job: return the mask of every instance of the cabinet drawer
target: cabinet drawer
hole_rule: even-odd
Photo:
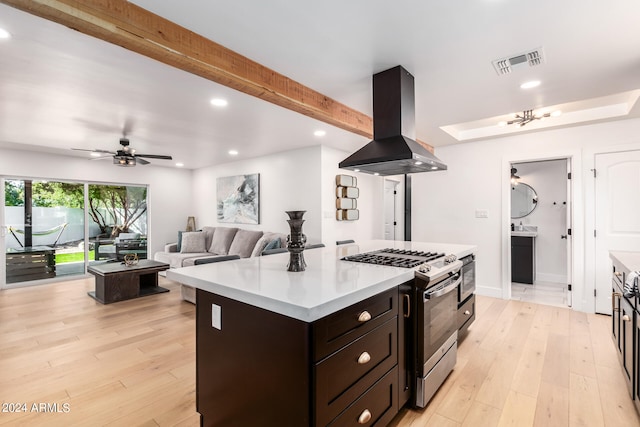
[[[475,294],[474,294],[458,308],[457,314],[458,328],[460,332],[464,332],[475,319]]]
[[[624,276],[624,272],[622,268],[621,267],[614,264],[613,267],[613,282],[617,284],[619,288],[623,288],[623,284],[625,279]]]
[[[314,349],[315,360],[317,361],[333,353],[358,337],[382,324],[398,314],[398,289],[394,288],[348,307],[338,312],[320,319],[313,323]]]
[[[397,364],[397,316],[382,325],[366,334],[317,364],[314,372],[316,396],[316,417],[318,425],[325,425],[334,418],[384,375]]]
[[[379,381],[328,425],[332,427],[353,426],[365,425],[366,426],[386,426],[394,417],[398,410],[397,395],[397,368],[394,368],[383,377]]]

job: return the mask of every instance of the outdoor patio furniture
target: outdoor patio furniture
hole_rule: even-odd
[[[31,280],[46,279],[51,278],[56,276],[55,256],[55,249],[47,246],[36,246],[32,247],[12,248],[7,249],[6,256],[6,283],[16,283]]]
[[[139,233],[120,233],[119,236],[113,239],[101,240],[95,240],[95,260],[106,259],[113,259],[121,261],[123,260],[125,255],[128,254],[135,253],[139,259],[147,259],[147,247],[146,240],[141,238]]]

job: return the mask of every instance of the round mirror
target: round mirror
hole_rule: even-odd
[[[511,202],[511,218],[521,218],[531,214],[537,205],[537,195],[534,189],[530,186],[521,182],[515,185],[512,185]]]

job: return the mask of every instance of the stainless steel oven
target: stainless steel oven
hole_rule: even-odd
[[[414,281],[400,286],[404,304],[403,334],[406,339],[406,353],[402,363],[405,367],[401,386],[402,400],[411,399],[412,406],[425,407],[440,386],[455,366],[457,355],[458,317],[458,288],[463,280],[463,262],[457,259],[455,255],[446,255],[442,253],[387,248],[370,252],[347,256],[341,259],[345,261],[409,268],[414,270]],[[474,266],[470,266],[472,275]]]
[[[457,325],[458,287],[462,281],[461,262],[457,261],[458,267],[438,277],[425,278],[418,273],[415,280],[416,299],[416,341],[417,347],[415,352],[416,360],[416,384],[414,405],[418,407],[425,407],[429,401],[452,370],[457,360]]]

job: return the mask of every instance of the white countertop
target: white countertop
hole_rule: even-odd
[[[303,252],[308,267],[302,272],[288,272],[286,267],[290,256],[286,253],[167,270],[167,278],[216,294],[307,322],[311,322],[412,279],[414,274],[412,269],[341,261],[341,257],[387,248],[392,248],[439,252],[456,255],[460,258],[475,252],[476,246],[453,244],[375,240],[353,244],[312,249]]]
[[[620,251],[610,251],[610,257],[616,260],[622,264],[630,271],[640,271],[640,252]]]

